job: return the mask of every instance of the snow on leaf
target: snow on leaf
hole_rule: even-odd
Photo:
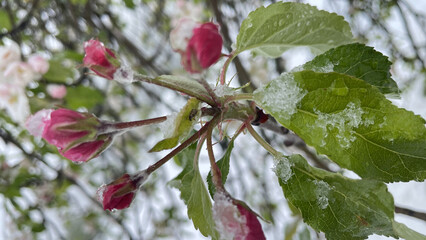
[[[299,72],[291,72],[263,87],[258,89],[254,95],[255,102],[285,127],[293,131],[309,145],[313,146],[320,154],[324,154],[342,167],[353,171],[363,178],[375,179],[388,182],[417,180],[422,181],[426,179],[426,133],[425,120],[409,111],[395,106],[380,92],[378,88],[369,84],[365,81],[348,75],[334,72],[328,73],[320,73],[306,70]],[[287,83],[288,79],[292,80],[291,86],[297,86],[297,92],[302,93],[301,97],[286,103],[282,95],[286,95],[286,90],[281,87]],[[285,83],[276,83],[280,80]]]
[[[324,232],[327,239],[365,239],[370,235],[374,234],[390,236],[395,236],[393,229],[392,222],[394,215],[394,205],[392,195],[388,192],[385,184],[381,182],[373,180],[355,180],[344,177],[340,174],[336,173],[332,173],[319,169],[310,166],[302,156],[298,155],[293,155],[287,158],[292,165],[291,168],[293,176],[285,182],[278,176],[279,182],[288,201],[294,206],[299,209],[305,222],[314,228],[315,230]]]

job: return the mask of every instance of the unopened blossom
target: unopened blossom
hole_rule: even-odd
[[[189,19],[182,19],[176,27],[171,33],[170,38],[171,44],[173,49],[181,54],[181,60],[182,64],[187,71],[191,73],[198,73],[214,64],[222,55],[221,51],[223,42],[222,38],[220,34],[218,25],[211,22],[200,24],[201,23],[196,23]]]
[[[38,73],[42,75],[46,73],[49,69],[49,63],[46,59],[39,55],[33,55],[28,58],[27,63],[30,65],[34,72]]]
[[[104,210],[123,209],[129,207],[135,195],[136,190],[144,183],[148,176],[148,174],[144,171],[142,171],[137,174],[133,175],[125,174],[118,179],[106,185],[100,187],[98,191],[98,197],[101,202],[103,206]]]
[[[112,80],[116,71],[120,67],[120,63],[112,50],[105,47],[103,43],[97,40],[92,39],[84,43],[85,57],[84,55],[83,64],[84,66],[89,68],[93,71],[99,76]]]
[[[96,157],[106,149],[112,142],[113,138],[113,134],[99,134],[98,131],[102,124],[100,120],[93,115],[88,113],[82,113],[67,109],[49,110],[41,110],[29,118],[26,123],[26,126],[29,132],[36,136],[40,136],[49,143],[56,146],[61,154],[72,161],[77,162],[85,162]]]
[[[266,239],[264,235],[263,231],[259,222],[256,215],[242,203],[238,201],[233,199],[225,192],[216,192],[214,196],[213,216],[215,221],[216,227],[222,239],[247,240],[262,240]]]
[[[61,99],[65,97],[67,93],[67,90],[65,85],[51,84],[49,84],[46,89],[47,93],[53,98],[57,99]]]

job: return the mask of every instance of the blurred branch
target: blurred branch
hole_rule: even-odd
[[[395,206],[395,212],[398,213],[410,216],[416,218],[420,219],[421,220],[426,221],[426,213],[420,212],[405,208],[397,206]]]
[[[34,0],[33,2],[32,0],[32,5],[26,16],[22,19],[20,23],[15,26],[9,31],[4,33],[0,33],[0,39],[4,37],[9,35],[13,38],[20,32],[24,30],[28,25],[33,15],[33,13],[37,7],[39,0]]]

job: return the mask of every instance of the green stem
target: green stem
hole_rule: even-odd
[[[253,128],[250,123],[246,123],[246,126],[248,130],[255,140],[271,154],[274,156],[279,156],[281,153],[276,150],[260,136]]]
[[[242,100],[253,100],[254,96],[253,98],[253,93],[240,93],[242,94],[235,95],[230,97],[226,99],[226,103],[231,102]]]
[[[230,53],[228,58],[224,64],[220,77],[220,84],[223,85],[225,84],[225,79],[227,70],[230,64],[234,58],[235,57],[235,53],[234,51]]]
[[[183,150],[198,139],[198,138],[208,131],[212,124],[214,126],[221,114],[217,114],[219,115],[214,116],[212,120],[207,123],[198,131],[180,145],[164,157],[157,162],[153,164],[147,168],[147,174],[150,174],[160,167],[177,154]]]
[[[220,176],[222,175],[220,170],[216,163],[212,146],[212,133],[213,129],[212,127],[208,129],[207,136],[207,149],[211,167],[211,169],[213,184],[215,185],[216,189],[223,189],[222,177]]]

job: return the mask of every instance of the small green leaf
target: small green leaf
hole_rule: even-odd
[[[170,185],[179,189],[181,193],[181,198],[188,207],[188,217],[193,220],[194,227],[200,231],[205,236],[210,236],[214,239],[218,239],[219,237],[218,233],[215,228],[215,224],[213,219],[212,206],[211,200],[203,181],[197,166],[194,167],[193,162],[197,145],[195,142],[176,156],[178,162],[179,162],[185,167],[177,177],[170,181]]]
[[[98,90],[93,88],[80,85],[76,87],[72,88],[67,88],[67,95],[65,96],[65,100],[68,108],[76,110],[76,109],[80,107],[84,107],[88,109],[90,109],[97,105],[97,104],[101,104],[103,102],[104,98],[103,94]]]
[[[317,9],[317,8],[306,4],[285,2],[277,2],[266,7],[261,7],[249,14],[242,24],[237,39],[236,48],[237,54],[246,50],[252,50],[263,55],[271,57],[278,57],[285,51],[293,47],[303,46],[307,46],[316,54],[323,52],[333,47],[353,42],[352,35],[349,25],[342,16]]]
[[[221,178],[223,185],[226,182],[228,174],[229,174],[230,162],[231,153],[234,147],[234,139],[232,139],[229,143],[229,144],[225,153],[223,157],[219,160],[216,163],[221,172]],[[207,178],[208,188],[211,196],[213,197],[216,191],[216,189],[213,183],[212,182],[212,178],[211,171],[209,171]]]
[[[396,235],[403,239],[412,240],[425,240],[426,238],[426,236],[415,231],[409,228],[404,224],[394,221],[393,220],[393,225],[394,231]]]
[[[304,70],[311,70],[317,72],[337,72],[356,77],[363,80],[372,85],[377,87],[383,94],[387,94],[392,93],[397,95],[400,92],[396,83],[391,77],[390,70],[391,63],[386,56],[381,53],[374,50],[374,48],[365,46],[364,44],[355,43],[336,47],[316,57],[311,61],[296,69],[299,71]]]
[[[134,4],[133,0],[124,0],[124,2],[127,8],[134,9],[135,8],[135,4]]]
[[[0,9],[0,30],[4,29],[3,28],[9,31],[10,29],[11,31],[12,25],[9,16],[6,10],[2,9]]]
[[[178,144],[179,140],[185,139],[191,131],[193,126],[197,119],[198,113],[199,104],[200,104],[199,100],[195,98],[190,98],[185,106],[181,110],[178,114],[175,120],[173,125],[174,129],[172,136],[161,141],[156,144],[149,152],[156,152],[164,150],[173,148]]]
[[[150,83],[151,83],[168,88],[174,90],[187,94],[209,104],[214,104],[214,103],[204,86],[194,79],[187,78],[179,76],[167,75],[163,75],[154,79],[150,79]]]
[[[50,67],[47,73],[43,75],[43,78],[47,79],[50,83],[65,83],[69,80],[72,80],[74,77],[74,72],[72,68],[66,67],[63,63],[63,59],[53,59],[49,61],[49,63]]]
[[[396,107],[375,87],[362,80],[339,73],[318,73],[310,71],[302,71],[282,75],[254,93],[254,97],[257,104],[274,117],[284,126],[292,130],[308,144],[316,148],[319,153],[327,155],[330,159],[345,168],[352,170],[362,177],[388,182],[416,180],[421,181],[426,180],[426,135],[425,120],[409,111]]]
[[[385,184],[381,182],[373,180],[355,180],[344,177],[337,173],[332,173],[319,169],[310,166],[302,156],[298,155],[293,155],[289,157],[283,156],[279,158],[275,169],[279,182],[288,201],[300,210],[304,220],[308,224],[318,231],[322,231],[326,234],[326,238],[330,240],[337,239],[335,240],[365,239],[372,234],[376,234],[388,236],[394,236],[393,231],[392,222],[394,214],[394,204],[392,195],[389,193]]]

